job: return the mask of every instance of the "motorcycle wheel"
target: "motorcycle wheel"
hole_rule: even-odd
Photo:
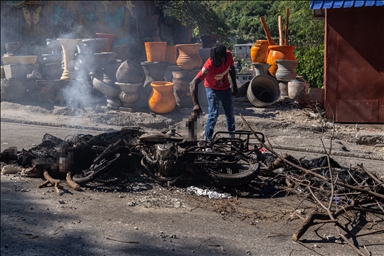
[[[92,167],[84,171],[80,174],[76,174],[71,178],[77,183],[83,183],[92,181],[100,175],[109,171],[116,167],[123,158],[123,154],[117,153],[116,153],[107,158],[103,159],[99,164]]]
[[[204,154],[199,154],[194,160],[194,165],[209,176],[210,180],[213,180],[213,182],[224,186],[239,186],[243,185],[248,184],[259,174],[260,170],[260,166],[257,160],[244,154],[236,154],[236,157],[232,155],[218,155],[214,151],[212,155],[208,153]]]

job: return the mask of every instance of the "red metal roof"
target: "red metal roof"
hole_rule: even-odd
[[[320,9],[339,8],[361,7],[382,6],[384,6],[384,0],[333,0],[312,0],[310,4],[310,8],[314,10]]]

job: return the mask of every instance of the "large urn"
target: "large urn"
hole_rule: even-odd
[[[296,60],[294,54],[294,52],[295,46],[281,46],[273,45],[268,47],[269,51],[269,53],[267,59],[267,63],[271,65],[269,69],[269,73],[273,76],[275,76],[278,67],[276,61],[277,60]]]
[[[202,64],[202,60],[200,56],[199,51],[201,44],[177,44],[176,46],[178,50],[179,54],[176,63],[179,68],[183,70],[189,70],[198,69],[200,68]]]
[[[176,105],[176,101],[173,92],[173,84],[172,82],[162,81],[154,81],[150,84],[152,88],[152,93],[148,101],[148,105],[151,111],[158,114],[165,114],[170,112],[174,109]]]

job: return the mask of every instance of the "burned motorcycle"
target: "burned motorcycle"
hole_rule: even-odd
[[[147,175],[158,181],[163,182],[173,183],[180,179],[193,177],[194,178],[203,179],[216,184],[228,186],[234,186],[246,184],[253,180],[257,175],[260,169],[259,163],[257,161],[257,153],[259,148],[255,145],[251,148],[250,141],[251,133],[246,131],[224,132],[217,132],[211,141],[190,141],[175,133],[175,131],[171,131],[167,133],[155,132],[143,134],[133,141],[125,142],[119,140],[112,145],[104,152],[95,159],[95,163],[87,170],[73,176],[74,181],[80,183],[90,181],[102,173],[108,172],[108,170],[116,166],[123,158],[137,156],[141,157],[140,163]],[[263,133],[258,133],[263,141],[264,137]]]

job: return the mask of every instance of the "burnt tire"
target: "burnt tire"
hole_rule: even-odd
[[[124,154],[118,153],[116,153],[104,159],[97,165],[93,167],[83,171],[83,173],[79,174],[75,174],[71,179],[77,183],[83,183],[92,181],[102,174],[106,173],[112,170],[118,166],[121,161],[125,158]]]
[[[238,163],[235,169],[242,169],[242,170],[235,173],[228,173],[211,170],[209,172],[209,176],[217,183],[224,186],[239,186],[248,184],[253,180],[256,178],[260,171],[260,164],[256,162],[254,163],[250,163],[246,164]]]

